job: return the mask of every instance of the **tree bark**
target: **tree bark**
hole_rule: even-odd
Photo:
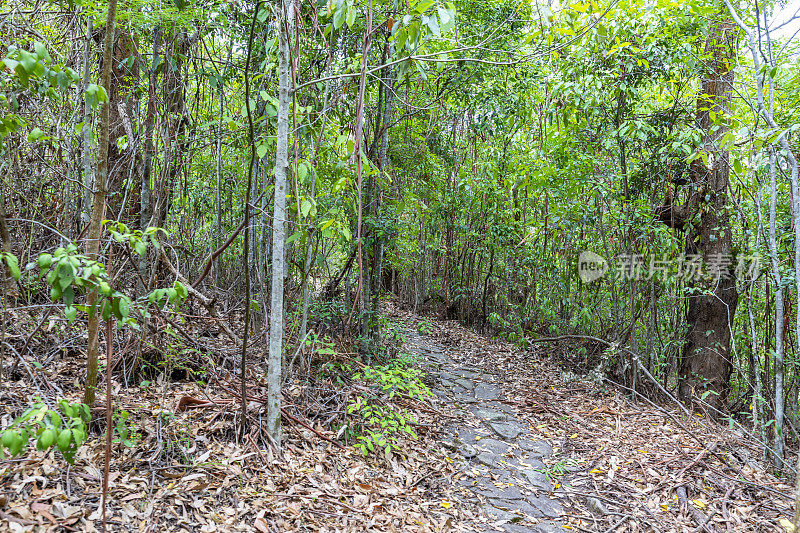
[[[286,195],[288,164],[290,105],[291,101],[290,88],[290,39],[294,33],[295,13],[295,0],[282,0],[279,27],[278,57],[279,63],[279,98],[277,114],[276,159],[274,172],[275,178],[273,229],[270,328],[268,367],[268,401],[267,430],[279,447],[281,440],[280,409],[280,393],[282,358],[283,320],[283,301],[284,291],[286,222],[287,218]]]
[[[102,225],[106,210],[109,146],[110,114],[110,99],[102,103],[100,109],[100,127],[98,143],[99,149],[93,194],[93,205],[88,234],[87,257],[91,260],[98,260]],[[96,291],[90,291],[87,300],[89,310],[87,356],[87,369],[84,396],[84,403],[90,406],[94,404],[97,381],[99,342],[99,326],[100,310],[95,308],[98,296]],[[110,90],[110,84],[117,4],[117,0],[109,0],[103,51],[102,85],[108,95]]]
[[[734,73],[732,69],[735,57],[735,33],[732,22],[721,16],[712,26],[706,44],[708,71],[703,79],[701,95],[697,98],[697,119],[703,131],[703,150],[708,157],[708,165],[699,158],[692,163],[693,182],[701,188],[703,200],[700,225],[687,233],[686,254],[700,254],[712,271],[701,277],[688,280],[689,291],[686,335],[679,367],[679,396],[686,401],[704,402],[714,414],[724,409],[728,394],[732,365],[730,360],[731,348],[731,326],[737,306],[738,296],[730,265],[732,246],[732,234],[727,212],[727,190],[729,183],[729,157],[727,151],[721,148],[720,139],[728,130],[728,117]],[[712,120],[712,111],[719,121]]]

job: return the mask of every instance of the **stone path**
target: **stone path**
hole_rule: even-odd
[[[544,472],[543,460],[553,453],[548,443],[531,436],[526,424],[520,420],[514,408],[504,403],[504,394],[494,375],[486,370],[461,363],[455,358],[458,354],[446,354],[443,348],[413,332],[408,332],[407,339],[413,350],[424,358],[423,367],[437,379],[432,391],[452,408],[452,414],[459,416],[446,425],[447,437],[444,445],[454,453],[459,469],[455,482],[461,487],[465,497],[479,504],[498,529],[511,532],[548,532],[563,531],[557,520],[563,510],[558,500],[549,497],[552,487]]]

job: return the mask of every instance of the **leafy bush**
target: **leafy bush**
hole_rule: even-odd
[[[0,438],[0,456],[4,456],[6,450],[13,457],[23,454],[32,438],[36,438],[36,448],[41,451],[56,446],[62,454],[67,462],[73,463],[78,448],[87,438],[87,425],[91,418],[90,410],[86,404],[80,403],[71,404],[63,399],[58,401],[59,411],[49,408],[45,403],[38,401],[13,422],[10,427],[3,432]]]
[[[378,450],[382,450],[388,458],[398,446],[400,437],[404,434],[416,439],[417,435],[412,426],[416,423],[412,415],[388,401],[399,395],[415,399],[422,399],[431,394],[429,389],[421,380],[422,370],[410,367],[414,360],[405,356],[382,366],[366,366],[360,371],[353,375],[354,379],[361,380],[371,384],[376,394],[364,397],[360,395],[350,401],[347,408],[348,414],[358,415],[351,428],[355,434],[357,441],[354,446],[366,456]]]

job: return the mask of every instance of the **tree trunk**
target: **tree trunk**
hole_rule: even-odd
[[[87,98],[84,100],[83,127],[83,181],[82,208],[79,214],[78,234],[82,229],[84,223],[90,219],[90,215],[92,200],[92,190],[94,178],[91,165],[93,148],[92,139],[92,132],[93,128],[91,107]],[[87,16],[86,45],[84,56],[84,63],[83,86],[85,91],[89,84],[91,72],[90,62],[91,58],[92,34],[92,18]]]
[[[102,225],[106,210],[110,113],[110,100],[101,104],[100,113],[100,127],[98,143],[99,149],[93,195],[93,205],[88,234],[87,257],[91,260],[98,260]],[[97,291],[90,291],[87,300],[89,310],[87,356],[87,371],[83,402],[90,406],[94,405],[97,380],[99,343],[99,329],[100,309],[94,309],[97,302]],[[102,85],[108,95],[110,90],[111,68],[117,4],[117,0],[109,0],[103,51]]]
[[[730,359],[731,347],[731,327],[738,300],[737,288],[730,269],[732,235],[727,212],[727,190],[729,183],[729,159],[727,151],[721,148],[719,140],[728,130],[729,107],[734,74],[732,68],[735,57],[735,33],[731,21],[721,17],[711,28],[706,44],[708,67],[697,102],[697,119],[703,131],[703,150],[707,156],[707,163],[698,158],[691,164],[692,178],[701,191],[702,213],[699,227],[690,229],[687,236],[686,254],[702,254],[710,275],[689,280],[689,292],[687,318],[688,327],[679,368],[679,396],[684,400],[701,401],[709,406],[714,414],[723,409],[727,399],[732,366]],[[711,111],[719,118],[719,125],[711,117]],[[714,125],[720,126],[716,131],[711,130]]]
[[[286,222],[287,218],[286,197],[288,162],[290,107],[291,100],[290,89],[290,39],[294,33],[295,11],[295,0],[282,0],[282,14],[279,18],[279,41],[278,45],[279,73],[279,92],[277,116],[276,157],[275,170],[272,260],[269,353],[268,362],[268,401],[267,430],[279,446],[281,441],[280,408],[280,393],[282,358],[283,318],[283,301],[284,291]]]
[[[784,401],[784,310],[784,293],[777,247],[776,222],[777,196],[778,192],[776,177],[776,159],[774,150],[771,146],[769,155],[770,187],[769,241],[769,245],[772,273],[776,283],[775,298],[775,361],[774,365],[775,377],[775,416],[774,465],[778,472],[782,471],[784,453],[783,449]]]

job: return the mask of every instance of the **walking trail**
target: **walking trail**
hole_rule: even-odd
[[[421,357],[423,368],[434,378],[432,392],[439,397],[447,414],[453,416],[444,424],[446,436],[443,445],[453,453],[452,457],[459,470],[452,480],[464,500],[478,505],[489,519],[489,526],[481,531],[542,532],[563,531],[558,520],[563,511],[561,503],[550,495],[553,488],[547,476],[543,461],[554,452],[549,442],[532,437],[527,424],[523,422],[500,386],[502,369],[481,368],[462,359],[458,350],[450,350],[415,332],[407,332],[408,349]]]

